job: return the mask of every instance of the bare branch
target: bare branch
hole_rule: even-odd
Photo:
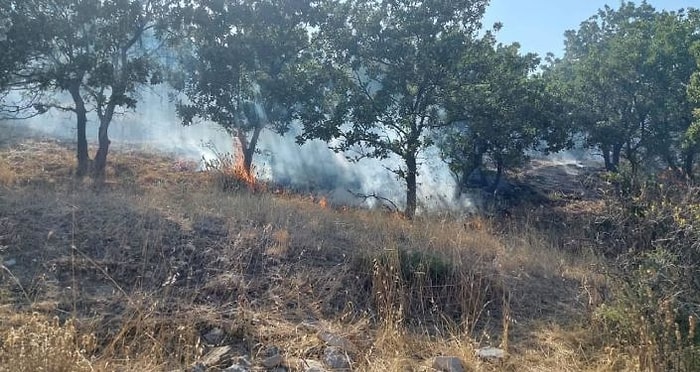
[[[380,196],[375,193],[369,194],[364,194],[358,193],[348,189],[347,191],[355,197],[362,199],[366,201],[370,199],[374,199],[378,200],[382,202],[382,206],[391,212],[397,212],[400,210],[396,204],[388,198]]]

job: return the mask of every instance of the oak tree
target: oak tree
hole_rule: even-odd
[[[430,131],[448,125],[442,104],[447,86],[455,74],[463,55],[475,38],[488,0],[430,0],[418,2],[404,2],[384,0],[351,0],[332,2],[333,9],[327,12],[331,18],[320,27],[326,46],[324,57],[328,66],[338,72],[331,85],[333,101],[325,115],[316,115],[313,120],[304,120],[304,139],[319,138],[329,141],[335,150],[349,153],[351,158],[369,157],[383,159],[393,156],[401,160],[402,166],[391,169],[406,185],[405,215],[409,218],[414,216],[417,206],[417,178],[419,171],[419,154],[432,144]]]
[[[541,61],[536,54],[520,54],[519,44],[504,45],[497,43],[493,32],[488,32],[463,58],[462,66],[455,78],[446,103],[447,116],[456,124],[439,132],[438,143],[444,158],[457,178],[461,189],[476,186],[496,190],[505,171],[520,166],[528,160],[527,154],[534,150],[558,151],[568,143],[568,129],[560,119],[564,113],[558,96],[549,90],[544,78],[536,71]],[[487,169],[495,169],[495,176],[489,180],[486,176]]]
[[[188,3],[180,9],[180,20],[186,42],[192,46],[191,51],[182,57],[184,77],[174,85],[186,96],[179,102],[177,110],[185,125],[190,125],[198,118],[212,121],[223,127],[234,137],[242,151],[244,171],[250,172],[260,133],[267,128],[279,133],[285,133],[294,119],[299,95],[297,90],[311,56],[311,28],[314,24],[314,2],[292,2],[280,0],[229,1],[206,0]]]
[[[134,108],[138,99],[139,88],[147,84],[158,83],[157,62],[153,52],[157,44],[148,41],[154,38],[156,29],[168,10],[168,0],[10,0],[10,7],[24,22],[13,23],[8,42],[20,42],[20,37],[27,39],[26,48],[29,58],[24,65],[11,71],[13,75],[19,77],[23,89],[42,93],[46,99],[34,105],[41,112],[53,108],[75,113],[77,122],[77,175],[85,175],[88,171],[90,160],[88,151],[86,130],[89,112],[95,110],[99,123],[98,147],[93,168],[95,176],[103,176],[109,147],[108,128],[118,108]],[[26,27],[30,32],[26,34],[12,31],[14,27]],[[64,100],[63,93],[70,94],[70,102]]]
[[[636,172],[641,165],[659,160],[676,169],[680,157],[689,157],[681,153],[680,139],[690,124],[691,118],[685,88],[694,67],[690,47],[698,37],[694,23],[684,11],[672,12],[659,12],[644,1],[638,6],[630,2],[623,2],[618,9],[606,7],[581,24],[580,29],[566,32],[566,53],[556,66],[560,71],[557,75],[570,93],[571,102],[576,108],[572,115],[590,145],[601,150],[607,170],[617,170],[621,159],[625,159]]]

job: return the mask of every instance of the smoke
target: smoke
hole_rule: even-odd
[[[281,185],[300,190],[306,190],[328,196],[331,202],[346,205],[360,205],[370,207],[376,207],[386,203],[383,199],[388,199],[402,209],[405,205],[405,183],[390,170],[399,168],[403,165],[399,159],[392,157],[382,160],[367,158],[356,161],[349,161],[345,154],[333,152],[323,141],[312,141],[300,146],[295,143],[294,138],[299,133],[296,127],[283,137],[267,131],[261,138],[260,145],[262,152],[256,159],[261,175]],[[431,148],[423,154],[418,182],[418,193],[421,209],[425,211],[441,210],[470,211],[473,206],[467,197],[456,200],[456,185],[447,167],[440,159],[437,149]]]
[[[224,130],[212,123],[205,123],[188,127],[182,126],[175,112],[175,108],[168,96],[168,87],[160,86],[142,92],[135,111],[127,111],[116,114],[110,126],[109,135],[114,148],[126,147],[164,152],[170,154],[194,160],[210,159],[215,156],[213,149],[222,152],[232,152],[232,142]],[[62,140],[75,141],[76,135],[76,120],[73,113],[54,109],[46,113],[17,123],[37,132]],[[92,112],[88,117],[87,136],[92,143],[97,138],[98,124],[96,116]],[[58,100],[68,106],[70,102],[68,97],[57,96]]]
[[[402,162],[393,156],[383,160],[365,159],[355,162],[349,161],[344,154],[333,152],[323,141],[311,141],[301,146],[294,141],[300,129],[292,125],[291,131],[283,137],[267,130],[262,133],[254,161],[255,170],[260,178],[299,192],[307,192],[325,196],[333,204],[373,207],[387,205],[385,200],[391,200],[399,209],[405,206],[405,183],[389,170],[402,168]],[[110,136],[113,148],[123,147],[162,152],[196,161],[213,159],[217,153],[229,153],[233,151],[232,138],[221,128],[215,124],[205,122],[185,127],[176,116],[175,107],[169,98],[167,87],[161,86],[142,92],[136,111],[123,113],[115,118],[110,127]],[[441,159],[437,148],[429,148],[421,154],[418,183],[419,212],[434,211],[448,211],[462,213],[473,212],[478,198],[465,195],[458,196],[456,183],[446,164]],[[22,122],[23,125],[52,137],[71,141],[75,140],[75,117],[70,113],[53,110],[45,114]],[[592,159],[590,153],[573,151],[548,156],[547,160],[563,165],[589,166]],[[97,137],[97,119],[92,115],[88,124],[88,138],[94,141]]]

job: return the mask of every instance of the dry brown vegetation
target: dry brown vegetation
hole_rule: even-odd
[[[580,216],[598,209],[598,200],[543,192],[544,200],[554,204],[519,206],[508,218],[424,216],[410,222],[384,212],[328,207],[316,197],[251,190],[228,179],[225,172],[196,172],[196,164],[132,149],[115,150],[104,185],[72,179],[73,153],[68,144],[40,139],[0,141],[0,329],[0,371],[155,371],[186,370],[214,346],[202,337],[215,327],[224,331],[218,343],[233,346],[237,355],[250,357],[256,367],[270,347],[280,350],[293,371],[302,359],[318,359],[323,352],[323,334],[336,334],[352,342],[353,371],[428,370],[431,357],[456,354],[475,370],[540,371],[624,370],[640,368],[633,355],[606,342],[590,321],[610,292],[606,260],[596,254],[584,238],[588,227]],[[507,350],[506,359],[494,363],[476,358],[475,349],[493,345]]]

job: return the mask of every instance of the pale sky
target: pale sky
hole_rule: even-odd
[[[491,0],[483,22],[484,28],[491,28],[494,22],[498,21],[502,22],[504,26],[498,34],[498,41],[509,44],[516,41],[521,44],[523,52],[536,52],[543,58],[549,51],[559,57],[563,55],[564,41],[564,31],[571,29],[577,29],[581,22],[593,15],[607,4],[614,8],[618,8],[621,0]],[[674,10],[691,7],[700,8],[700,0],[648,0],[647,2],[657,9]],[[635,1],[638,5],[642,1]]]

